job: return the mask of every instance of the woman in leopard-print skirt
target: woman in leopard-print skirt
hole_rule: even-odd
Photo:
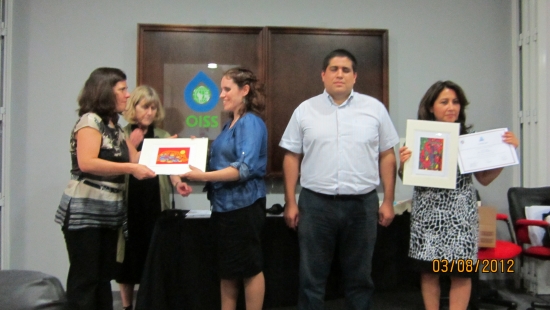
[[[465,262],[469,260],[475,261],[477,257],[478,239],[478,217],[476,193],[472,176],[475,176],[479,183],[485,186],[492,182],[501,172],[502,167],[470,174],[461,174],[457,172],[456,189],[446,189],[415,186],[413,192],[411,222],[411,232],[409,248],[409,256],[412,260],[414,269],[421,273],[421,289],[426,310],[439,309],[440,290],[438,273],[434,273],[433,262],[447,260],[450,264],[460,260]],[[418,113],[418,119],[444,122],[455,122],[460,124],[460,134],[466,134],[471,127],[466,125],[465,107],[469,104],[461,87],[450,81],[438,81],[430,87],[420,102]],[[471,288],[471,277],[475,274],[467,273],[451,272],[450,305],[450,309],[467,309]],[[411,150],[404,146],[400,150],[400,161],[399,176],[402,177],[404,162],[408,160],[412,154]],[[520,143],[512,132],[506,132],[503,136],[503,141],[516,147]]]

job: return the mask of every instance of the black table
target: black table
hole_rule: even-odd
[[[136,310],[203,309],[220,309],[220,288],[215,266],[215,255],[213,239],[210,233],[210,219],[206,218],[185,219],[183,210],[166,210],[157,222],[145,268],[138,292]],[[299,258],[297,234],[286,226],[282,217],[267,217],[264,230],[263,241],[265,288],[264,308],[288,307],[296,305],[298,296],[298,270]],[[406,261],[409,235],[409,217],[407,213],[395,218],[393,223],[387,228],[379,226],[378,235],[373,261],[373,280],[378,290],[399,289],[405,285],[416,283],[415,276],[408,269]],[[332,270],[327,283],[326,300],[344,297],[340,280],[338,262],[334,260]],[[238,305],[238,309],[244,309],[242,290]]]

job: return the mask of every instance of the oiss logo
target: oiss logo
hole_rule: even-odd
[[[217,104],[219,97],[219,91],[216,85],[204,72],[200,71],[187,85],[184,90],[184,100],[190,109],[196,112],[205,113],[211,111]],[[217,115],[193,115],[193,114],[186,117],[186,125],[189,127],[193,127],[214,128],[219,126],[218,117]]]

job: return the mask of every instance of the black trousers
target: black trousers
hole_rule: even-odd
[[[86,228],[88,229],[70,230],[64,229],[63,231],[69,256],[70,267],[67,282],[67,297],[69,304],[69,309],[80,310],[113,310],[112,290],[110,282],[114,277],[116,265],[116,255],[118,235],[118,230],[105,228]]]

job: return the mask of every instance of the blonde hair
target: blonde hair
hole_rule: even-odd
[[[159,126],[163,120],[165,116],[164,110],[157,93],[151,86],[143,85],[139,86],[131,92],[129,99],[127,101],[127,105],[123,115],[126,121],[131,124],[136,124],[137,122],[135,117],[136,111],[136,107],[143,99],[148,104],[152,104],[157,108],[157,112],[155,116],[154,123],[155,126]]]

